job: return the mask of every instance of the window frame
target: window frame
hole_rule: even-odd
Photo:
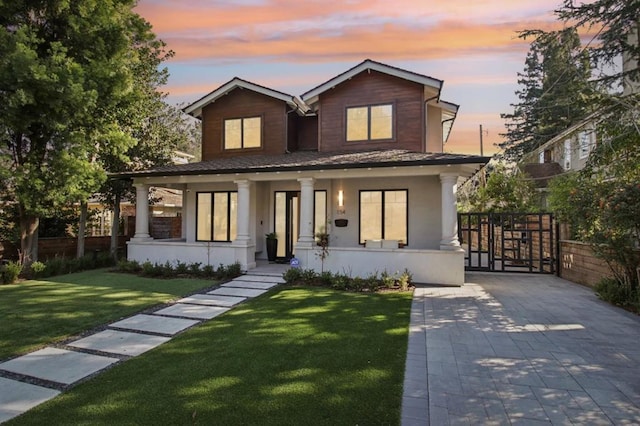
[[[255,150],[263,149],[263,127],[264,119],[262,115],[255,115],[257,116],[229,117],[223,119],[222,128],[222,145],[223,151]],[[244,124],[245,120],[256,119],[260,119],[260,127],[259,134],[260,138],[259,142],[259,146],[245,147],[244,128]],[[227,122],[236,120],[240,120],[240,147],[236,148],[227,148],[227,143],[226,130]]]
[[[405,243],[403,243],[399,240],[399,246],[404,247],[409,245],[409,234],[410,236],[409,227],[409,191],[406,187],[402,189],[363,189],[359,190],[358,199],[358,241],[359,245],[365,245],[367,242],[362,240],[362,192],[381,192],[381,239],[385,240],[385,192],[405,192],[406,196],[406,212],[405,216],[406,230]]]
[[[195,241],[200,242],[222,242],[229,243],[233,241],[231,238],[231,228],[232,230],[231,222],[232,218],[231,211],[231,194],[236,194],[236,203],[238,191],[198,191],[196,194],[196,200],[195,204],[196,208],[195,229]],[[215,210],[215,194],[227,194],[227,213],[226,211],[227,225],[227,240],[215,240],[214,237],[216,233],[215,228],[214,214]],[[210,239],[199,239],[198,231],[199,219],[199,198],[200,194],[204,194],[211,195],[210,209],[211,213],[211,224]]]
[[[345,124],[344,128],[345,134],[345,140],[347,143],[370,142],[382,142],[395,141],[396,135],[396,125],[395,121],[396,115],[396,106],[394,102],[387,102],[383,103],[358,105],[352,105],[346,106],[344,115],[345,119]],[[372,118],[371,109],[374,107],[380,107],[382,106],[387,106],[391,107],[391,136],[388,138],[379,138],[373,139],[371,138]],[[367,108],[367,139],[356,139],[350,140],[348,132],[349,128],[349,109],[358,109],[361,108]]]
[[[327,231],[328,221],[328,190],[314,190],[314,205],[313,210],[314,214],[313,223],[314,234],[321,232],[320,226],[325,226],[325,232]],[[316,218],[317,208],[317,200],[318,202],[317,195],[320,193],[324,193],[324,221],[322,225],[321,225],[316,222],[317,216]]]

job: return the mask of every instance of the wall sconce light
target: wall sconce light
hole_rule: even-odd
[[[345,214],[344,203],[344,195],[343,190],[339,190],[338,193],[338,203],[337,214],[343,215]]]

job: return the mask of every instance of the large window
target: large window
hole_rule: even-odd
[[[403,244],[407,244],[408,226],[408,190],[377,190],[375,191],[360,191],[360,244],[364,244],[368,240],[382,239],[391,240],[398,240]]]
[[[393,139],[393,104],[387,104],[385,105],[380,105],[356,107],[351,107],[347,108],[347,116],[346,137],[347,141],[360,141]]]
[[[318,233],[327,233],[327,190],[316,190],[314,193],[314,235]]]
[[[251,117],[249,118],[228,119],[224,121],[224,149],[260,148],[261,144],[261,121],[262,123],[261,117]]]
[[[196,194],[197,214],[197,218],[196,241],[207,241],[228,242],[234,240],[237,234],[237,192],[202,192]]]

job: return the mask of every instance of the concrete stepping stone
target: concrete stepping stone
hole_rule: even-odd
[[[243,288],[256,289],[267,290],[272,288],[278,285],[277,283],[252,282],[246,281],[237,281],[235,280],[228,283],[222,284],[221,288],[227,288],[231,287],[238,288]]]
[[[276,276],[254,275],[243,275],[234,279],[233,281],[256,282],[271,283],[282,284],[286,281],[281,277]]]
[[[58,395],[59,391],[0,377],[0,423],[8,420],[19,415],[36,406]]]
[[[153,314],[170,316],[191,318],[207,320],[205,319],[211,319],[229,310],[229,308],[217,306],[186,304],[178,303],[155,312]]]
[[[169,318],[151,315],[139,314],[134,316],[117,322],[110,325],[110,327],[114,327],[145,332],[149,332],[173,335],[190,327],[201,322],[196,320],[183,319],[179,318]]]
[[[150,335],[120,331],[112,330],[105,330],[68,344],[69,346],[129,356],[137,356],[170,340],[169,337],[154,336]]]
[[[180,303],[202,305],[218,306],[227,307],[231,307],[247,299],[245,297],[223,296],[220,295],[218,296],[203,294],[196,294],[191,296],[181,299],[176,302]]]
[[[104,368],[118,361],[118,359],[55,348],[48,347],[0,364],[0,369],[16,373],[65,384],[71,384]]]
[[[217,295],[236,296],[248,298],[256,297],[267,292],[267,290],[255,289],[244,288],[232,287],[223,287],[216,289],[206,293],[212,295]]]

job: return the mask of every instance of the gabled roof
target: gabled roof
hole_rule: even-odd
[[[424,153],[405,150],[368,150],[367,151],[339,152],[298,151],[287,154],[244,156],[221,158],[195,163],[163,166],[155,169],[133,172],[113,174],[112,178],[153,177],[191,175],[222,174],[231,174],[253,172],[271,172],[325,170],[349,168],[365,168],[425,166],[464,164],[473,164],[482,165],[488,162],[491,158],[473,155],[442,153]]]
[[[441,80],[388,65],[368,59],[354,67],[303,94],[302,99],[309,104],[313,104],[317,102],[319,95],[350,79],[363,71],[372,70],[382,73],[400,78],[434,88],[439,92],[444,82]]]
[[[196,118],[201,118],[202,114],[202,109],[207,105],[226,95],[233,90],[238,89],[247,89],[285,102],[293,109],[303,114],[308,111],[308,107],[301,101],[293,96],[283,92],[277,91],[236,77],[183,109],[184,112]]]
[[[526,155],[540,152],[545,150],[559,141],[563,140],[577,131],[591,124],[600,120],[603,113],[602,111],[597,111],[590,114],[585,118],[577,123],[570,126],[569,127],[550,139],[546,142],[525,154]]]

